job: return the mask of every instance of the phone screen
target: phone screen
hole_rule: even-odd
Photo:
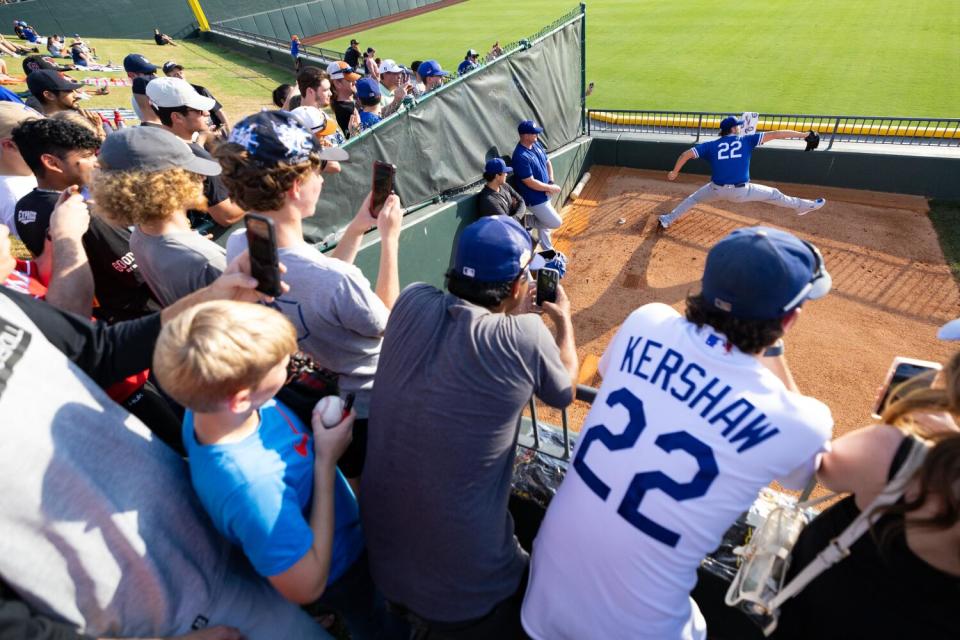
[[[895,393],[894,400],[898,399],[905,393],[916,389],[930,387],[937,369],[924,365],[900,362],[897,366],[888,384],[884,390],[877,405],[875,413],[879,416],[887,406],[891,395]],[[903,389],[897,389],[901,384],[924,373],[929,373]]]
[[[542,306],[543,302],[556,302],[557,292],[557,288],[559,280],[559,273],[556,269],[543,268],[538,271],[536,297],[536,302],[537,306]]]
[[[258,282],[257,290],[271,296],[278,296],[282,294],[278,254],[274,229],[272,220],[264,217],[248,213],[245,218],[249,256],[251,265],[251,274]]]
[[[393,190],[394,180],[396,169],[395,165],[379,161],[375,161],[373,167],[372,198],[371,196],[370,212],[373,217],[377,217],[387,198]]]

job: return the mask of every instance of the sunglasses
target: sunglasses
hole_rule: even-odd
[[[824,278],[827,274],[824,261],[821,253],[817,247],[806,241],[800,241],[808,248],[815,259],[816,263],[814,271],[809,282],[798,292],[796,296],[784,305],[783,310],[785,312],[790,311],[803,301],[813,288],[815,283]]]

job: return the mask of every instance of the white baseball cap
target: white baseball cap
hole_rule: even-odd
[[[316,135],[321,136],[331,135],[337,131],[337,125],[336,121],[329,117],[322,111],[316,107],[312,106],[300,106],[290,112],[307,128]]]
[[[153,105],[160,108],[167,108],[186,107],[202,111],[208,111],[214,108],[216,100],[200,95],[187,81],[177,78],[171,77],[155,78],[147,84],[146,95]]]
[[[380,63],[379,69],[381,74],[386,73],[402,73],[404,70],[404,68],[397,64],[394,60],[390,59],[385,59]]]

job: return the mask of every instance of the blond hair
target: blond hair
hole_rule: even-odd
[[[198,412],[216,411],[222,403],[241,390],[255,387],[269,372],[297,349],[295,328],[280,312],[259,304],[230,301],[214,301],[193,306],[165,324],[156,343],[153,360],[153,370],[162,388],[179,404]]]
[[[112,222],[124,226],[163,221],[176,212],[191,209],[205,210],[207,205],[203,192],[202,177],[181,168],[172,168],[167,170],[152,172],[136,171],[98,172],[93,180],[92,193],[98,214],[103,215]]]

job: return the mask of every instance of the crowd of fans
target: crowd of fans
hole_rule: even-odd
[[[895,628],[923,638],[955,633],[960,539],[960,355],[951,361],[933,390],[892,404],[879,424],[830,442],[833,421],[827,406],[800,393],[787,366],[782,339],[796,326],[806,302],[827,295],[832,283],[818,248],[788,233],[761,227],[736,230],[709,251],[699,293],[688,298],[683,315],[664,304],[645,304],[626,318],[599,362],[603,382],[569,472],[549,508],[530,557],[518,544],[508,504],[520,414],[532,396],[560,409],[574,401],[579,369],[569,298],[559,285],[555,301],[536,305],[533,279],[561,219],[551,200],[560,191],[534,121],[520,121],[513,156],[485,161],[477,220],[460,232],[444,291],[421,282],[400,288],[401,201],[393,194],[374,212],[369,194],[328,255],[305,242],[302,221],[314,215],[325,185],[350,158],[341,143],[441,85],[449,74],[433,59],[402,66],[353,40],[343,59],[323,69],[299,63],[299,38],[292,39],[297,78],[272,92],[276,107],[231,122],[209,90],[189,83],[175,60],[159,68],[137,53],[123,60],[141,127],[116,127],[77,108],[77,85],[42,57],[26,78],[37,108],[0,100],[0,349],[0,405],[5,443],[0,453],[6,492],[0,516],[0,631],[40,638],[97,636],[220,638],[326,638],[325,612],[335,612],[354,638],[703,638],[706,624],[689,595],[701,559],[771,480],[801,488],[816,472],[827,486],[854,494],[813,522],[796,546],[796,566],[802,566],[885,485],[904,441],[920,439],[931,448],[905,499],[885,512],[849,559],[785,607],[781,637],[828,637],[839,617],[850,620],[849,634],[885,638]],[[347,408],[332,421],[316,412],[306,420],[284,403],[299,351],[334,376]],[[284,285],[275,299],[257,292],[243,229],[216,243],[249,211],[272,223]],[[379,262],[373,283],[354,264],[364,235],[379,229]],[[19,238],[32,257],[14,260],[8,236]],[[659,434],[654,446],[632,449],[646,427]],[[469,74],[480,58],[471,48],[457,71]],[[18,36],[35,43],[37,30],[19,23]],[[656,469],[685,456],[670,475]],[[850,602],[841,596],[859,590],[871,594]],[[879,600],[886,614],[866,613]]]

